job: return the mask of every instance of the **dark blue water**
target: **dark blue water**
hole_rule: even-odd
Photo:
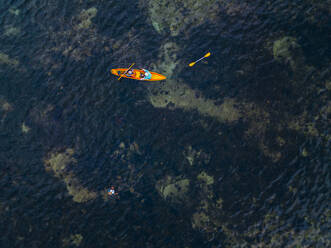
[[[331,78],[330,61],[330,1],[198,1],[72,1],[0,0],[0,218],[0,247],[326,247],[330,246],[330,99]],[[150,83],[117,78],[109,73],[110,68],[128,67],[133,62],[136,68],[145,68],[166,75],[168,80]],[[213,55],[191,68],[187,65],[208,51]],[[108,198],[106,191],[112,184],[119,193],[119,199]]]

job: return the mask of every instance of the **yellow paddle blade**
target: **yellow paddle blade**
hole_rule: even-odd
[[[209,52],[205,55],[204,56],[204,57],[208,57],[212,54]]]
[[[191,67],[196,63],[194,62],[193,62],[188,65]]]

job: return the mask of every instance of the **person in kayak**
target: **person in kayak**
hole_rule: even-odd
[[[144,71],[144,73],[140,73],[140,80],[148,80],[152,78],[152,75],[151,74],[148,70],[144,69],[140,69]]]
[[[135,76],[135,72],[131,69],[126,73],[126,76],[133,77]]]

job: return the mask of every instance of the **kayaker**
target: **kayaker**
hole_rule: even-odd
[[[151,73],[147,70],[145,69],[141,69],[145,72],[144,73],[140,73],[140,80],[148,80],[152,78],[152,77]]]
[[[134,77],[135,73],[131,68],[126,74],[126,76],[133,77]]]

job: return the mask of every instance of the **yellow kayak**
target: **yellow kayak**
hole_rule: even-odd
[[[124,73],[129,69],[125,68],[118,68],[116,69],[111,69],[111,73],[114,75],[119,76],[123,76],[121,77],[132,79],[146,81],[156,81],[165,80],[166,78],[165,76],[154,72],[148,71],[150,73],[150,77],[149,79],[144,77],[141,77],[145,75],[145,71],[144,70],[136,69],[131,69],[132,73],[133,72],[130,76],[127,72],[125,75],[121,75]]]

